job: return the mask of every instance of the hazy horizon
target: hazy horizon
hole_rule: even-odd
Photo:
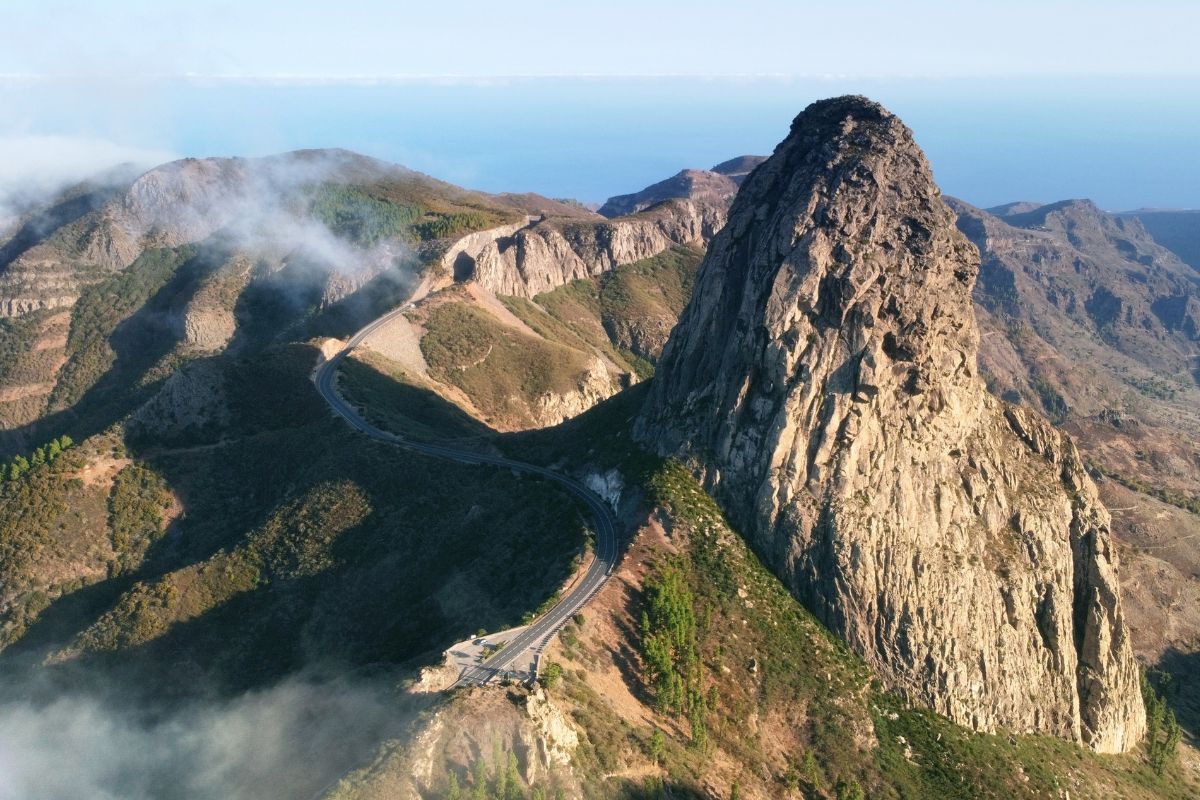
[[[307,147],[343,147],[411,167],[449,181],[488,191],[529,191],[593,202],[632,191],[689,167],[705,168],[738,154],[771,152],[796,114],[815,99],[848,93],[863,93],[889,106],[912,127],[945,191],[977,204],[1087,197],[1114,211],[1143,206],[1200,208],[1200,103],[1200,63],[1193,54],[1200,5],[1182,0],[1147,0],[1133,12],[1118,0],[1012,0],[1003,4],[965,4],[944,0],[841,4],[747,0],[735,9],[709,2],[611,0],[602,7],[534,0],[513,7],[463,0],[449,19],[445,8],[370,0],[344,0],[335,11],[316,0],[166,4],[140,0],[12,0],[0,36],[0,189],[58,182],[127,157],[149,164],[170,156],[254,156]]]
[[[1018,200],[1048,202],[1084,196],[1113,212],[1145,207],[1192,208],[1200,206],[1200,158],[1194,143],[1200,124],[1200,107],[1177,100],[1200,95],[1200,79],[1064,78],[927,79],[686,77],[660,78],[602,78],[508,78],[383,81],[299,81],[191,80],[105,81],[101,87],[72,79],[8,79],[0,82],[0,99],[21,124],[0,130],[0,151],[9,156],[0,175],[0,188],[27,181],[29,174],[53,168],[67,180],[127,159],[153,164],[171,157],[256,156],[302,148],[342,147],[407,166],[445,180],[490,192],[531,192],[592,202],[635,190],[687,168],[706,168],[738,154],[769,154],[796,114],[813,99],[858,92],[883,102],[909,124],[930,159],[943,191],[983,207]]]

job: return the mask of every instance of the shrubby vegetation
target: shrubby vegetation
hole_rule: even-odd
[[[1065,399],[1044,376],[1036,372],[1031,379],[1031,384],[1043,409],[1051,422],[1057,425],[1061,425],[1067,420],[1069,407]]]
[[[0,616],[0,649],[19,639],[30,625],[52,602],[59,592],[81,587],[82,582],[68,576],[65,586],[59,585],[52,576],[42,575],[36,566],[44,560],[71,561],[90,548],[89,538],[95,530],[103,537],[105,528],[104,493],[73,477],[73,473],[84,465],[78,448],[60,438],[58,444],[60,452],[52,458],[24,468],[25,457],[18,457],[8,471],[11,476],[14,464],[19,474],[17,479],[0,482],[0,587],[9,603]],[[53,449],[48,445],[38,449],[45,453]]]
[[[690,724],[693,744],[702,749],[706,738],[705,717],[708,711],[708,702],[703,693],[702,670],[698,652],[697,625],[693,596],[687,585],[681,566],[673,559],[646,580],[644,605],[641,618],[640,648],[647,680],[660,712],[686,715]]]
[[[703,255],[701,250],[688,246],[675,246],[648,259],[620,266],[598,277],[576,280],[530,300],[516,297],[502,298],[505,305],[535,331],[549,339],[586,352],[593,350],[603,353],[615,364],[644,379],[653,375],[656,352],[633,350],[660,335],[665,342],[664,324],[673,324],[690,296],[695,274]]]
[[[33,604],[56,635],[60,658],[98,665],[79,673],[112,683],[116,669],[138,675],[129,688],[152,697],[190,691],[238,692],[277,680],[315,659],[372,669],[418,664],[481,625],[495,631],[513,626],[561,585],[587,536],[580,507],[553,484],[537,478],[428,458],[362,437],[330,414],[309,380],[316,349],[297,345],[211,362],[226,394],[227,417],[220,426],[198,426],[160,440],[130,442],[134,468],[125,467],[112,484],[34,468],[20,481],[0,485],[0,581],[7,591],[21,589],[25,580],[42,573],[52,550],[78,541],[79,563],[98,585],[63,584]],[[169,547],[154,545],[163,536],[162,515],[167,487],[187,500]],[[106,576],[109,541],[133,554]],[[55,461],[53,470],[81,468],[73,447]],[[10,641],[24,634],[23,622],[9,614],[4,635]],[[205,677],[193,685],[177,681],[180,668]]]
[[[383,240],[393,238],[413,242],[455,237],[497,224],[499,219],[495,214],[481,210],[438,210],[416,201],[406,202],[378,197],[358,187],[339,184],[321,184],[311,188],[308,193],[309,213],[337,236],[364,247],[370,247]]]
[[[549,690],[555,688],[562,680],[564,674],[562,665],[557,662],[549,661],[542,669],[539,679],[543,687]]]
[[[10,387],[25,386],[41,388],[37,385],[47,383],[56,370],[59,351],[54,347],[40,348],[36,346],[41,337],[51,334],[47,323],[50,318],[64,312],[55,308],[29,312],[18,317],[0,319],[0,386]],[[0,404],[0,425],[11,428],[26,422],[43,413],[46,396],[39,390],[27,396]]]
[[[309,189],[309,213],[337,236],[363,246],[371,246],[384,239],[397,237],[405,238],[415,222],[423,217],[425,212],[421,205],[390,202],[378,199],[356,187],[334,184],[322,184]]]
[[[110,571],[114,574],[135,568],[140,565],[148,548],[164,534],[163,513],[171,505],[171,496],[163,477],[143,464],[135,463],[123,468],[115,475],[109,501],[109,531],[113,549],[119,556]]]
[[[1121,474],[1094,460],[1087,460],[1087,467],[1092,472],[1113,480],[1129,489],[1155,498],[1163,502],[1185,510],[1200,516],[1200,496],[1186,494],[1162,487],[1151,485],[1139,479]]]
[[[76,404],[118,361],[112,338],[120,324],[144,309],[148,302],[161,291],[184,264],[198,255],[199,248],[189,245],[177,248],[148,250],[126,269],[106,279],[83,288],[73,310],[66,350],[67,359],[50,400],[51,410]],[[130,387],[126,385],[122,389],[127,392]]]
[[[1173,400],[1177,396],[1179,387],[1159,378],[1150,376],[1146,377],[1133,376],[1125,378],[1126,382],[1141,394],[1161,400]]]
[[[175,625],[198,617],[244,593],[277,582],[315,576],[333,567],[336,561],[332,550],[335,540],[364,519],[371,512],[367,499],[354,484],[322,484],[299,500],[282,506],[261,526],[228,552],[221,550],[205,561],[179,569],[152,583],[140,582],[122,596],[117,605],[80,635],[78,645],[82,650],[109,651],[144,644],[165,634]],[[139,501],[147,492],[153,497],[157,482],[142,472],[136,477],[126,479],[125,484],[143,483],[133,491]],[[146,503],[129,503],[133,508]]]
[[[560,344],[523,334],[499,322],[483,310],[464,303],[446,303],[432,309],[424,323],[427,332],[419,344],[433,377],[463,390],[480,411],[492,419],[528,423],[535,399],[549,392],[563,394],[577,389],[580,377],[588,367],[588,355]]]
[[[428,219],[413,226],[414,231],[419,239],[428,240],[457,237],[475,230],[483,229],[497,221],[482,212],[474,211],[443,213],[435,212],[426,212]]]
[[[40,334],[40,328],[48,312],[32,312],[15,318],[0,318],[0,382],[7,385],[24,382],[25,376],[18,373],[20,363],[30,355],[33,350],[33,346]]]

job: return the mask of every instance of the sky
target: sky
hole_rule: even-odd
[[[413,3],[375,0],[163,3],[140,0],[5,0],[0,42],[0,195],[14,186],[51,185],[122,159],[151,164],[176,156],[257,155],[302,147],[341,146],[405,164],[445,179],[492,191],[532,191],[593,201],[636,189],[686,167],[704,167],[741,153],[768,153],[803,106],[819,97],[861,91],[885,103],[913,128],[945,190],[979,204],[1089,196],[1107,208],[1200,205],[1200,57],[1194,53],[1200,2],[1148,0],[1135,5],[1107,0],[776,2],[542,2]]]
[[[0,51],[0,73],[108,75],[184,74],[337,78],[411,75],[741,75],[750,74],[960,77],[1031,75],[1199,75],[1194,35],[1200,28],[1200,5],[1191,0],[1031,0],[864,0],[852,1],[742,0],[738,2],[626,0],[564,2],[557,0],[418,2],[391,0],[192,0],[175,4],[154,0],[5,0],[4,7],[5,46]]]

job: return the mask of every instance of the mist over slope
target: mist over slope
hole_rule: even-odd
[[[77,797],[118,800],[185,799],[206,800],[312,796],[334,776],[372,756],[380,740],[403,733],[416,711],[396,703],[395,690],[384,682],[365,680],[317,680],[298,677],[227,700],[210,699],[150,717],[119,698],[64,692],[45,703],[12,700],[0,704],[0,797],[38,800]]]

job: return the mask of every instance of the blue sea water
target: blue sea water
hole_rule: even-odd
[[[912,79],[678,78],[451,79],[447,80],[314,85],[224,82],[150,81],[140,84],[6,82],[0,85],[0,103],[22,133],[96,136],[131,146],[163,148],[182,155],[258,155],[305,147],[344,147],[411,167],[449,181],[489,191],[528,191],[592,201],[635,190],[687,167],[706,167],[741,153],[767,154],[786,133],[791,119],[810,101],[837,94],[862,93],[883,102],[907,122],[926,151],[944,191],[982,206],[1020,199],[1047,201],[1086,196],[1108,209],[1200,206],[1200,79],[924,80]]]

